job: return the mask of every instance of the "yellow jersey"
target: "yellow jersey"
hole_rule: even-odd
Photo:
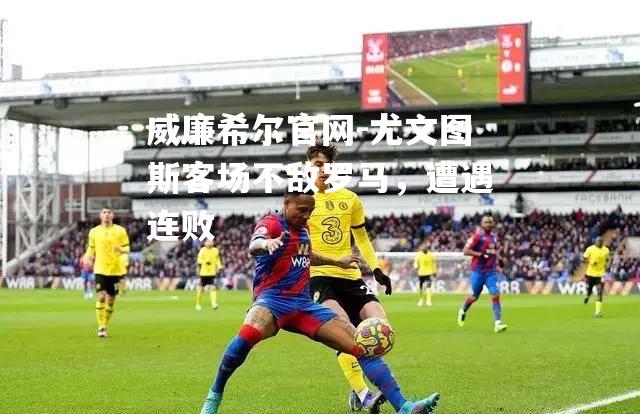
[[[418,252],[414,261],[414,268],[418,270],[418,276],[431,276],[436,275],[437,271],[437,262],[435,256],[430,252],[425,253],[422,251]]]
[[[610,252],[608,248],[604,245],[600,248],[595,245],[590,245],[584,253],[584,258],[588,260],[588,266],[586,271],[586,275],[593,277],[604,277],[606,272],[606,267],[608,263]]]
[[[219,250],[215,247],[207,248],[209,247],[202,247],[199,252],[197,259],[197,262],[200,267],[199,275],[205,277],[216,276],[222,268]]]
[[[364,227],[365,219],[364,209],[358,196],[350,190],[344,188],[331,193],[322,193],[318,192],[314,195],[315,199],[315,208],[308,221],[312,249],[322,255],[336,259],[352,254],[351,233],[352,227]],[[336,266],[311,266],[310,276],[325,276],[356,280],[362,277],[360,269],[343,269]]]
[[[109,226],[104,226],[101,224],[90,230],[88,237],[88,247],[85,255],[95,256],[94,267],[94,273],[106,276],[121,276],[124,274],[121,256],[130,251],[129,240],[126,230],[122,227],[116,224]],[[117,245],[122,249],[123,253],[113,251]]]
[[[129,255],[126,253],[120,256],[120,275],[124,276],[125,275],[127,274],[129,265]]]

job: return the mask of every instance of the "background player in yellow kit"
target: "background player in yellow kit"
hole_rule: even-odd
[[[604,284],[604,278],[606,270],[610,263],[610,252],[607,246],[604,246],[602,237],[597,237],[594,244],[588,247],[584,253],[584,262],[589,263],[586,271],[587,295],[584,299],[584,303],[587,304],[594,287],[598,287],[598,300],[596,301],[594,317],[602,317],[602,307]]]
[[[392,291],[391,282],[388,276],[382,271],[365,227],[365,213],[359,197],[353,192],[345,188],[332,192],[326,182],[329,177],[323,170],[324,163],[333,163],[337,155],[336,145],[324,146],[320,143],[307,149],[307,158],[319,171],[316,183],[319,191],[315,195],[315,208],[308,222],[313,249],[320,254],[335,259],[352,254],[351,236],[374,276],[376,281],[385,287],[385,294],[390,295]],[[356,327],[362,320],[373,317],[387,319],[385,312],[374,293],[363,281],[360,269],[343,269],[336,266],[311,266],[310,290],[313,300],[324,305],[339,315],[350,320]],[[366,385],[361,367],[355,357],[344,353],[338,353],[338,362],[352,389],[349,398],[349,405],[352,410],[368,409],[374,413],[385,400],[381,393],[373,394]]]
[[[418,306],[423,306],[423,303],[426,303],[426,306],[432,306],[431,298],[432,292],[431,286],[432,278],[436,276],[437,272],[437,261],[435,256],[429,251],[429,247],[425,245],[422,251],[418,252],[414,261],[414,267],[417,271],[419,279],[419,297]],[[426,283],[426,292],[423,292],[423,288]],[[423,301],[423,293],[425,296]]]
[[[129,239],[126,230],[122,227],[113,223],[114,214],[111,209],[106,207],[101,210],[100,215],[101,224],[91,229],[88,236],[88,247],[84,257],[85,263],[90,263],[94,259],[95,286],[97,291],[96,314],[98,325],[98,337],[107,337],[107,327],[114,309],[118,282],[123,274],[121,260],[121,256],[130,251]]]
[[[196,289],[196,310],[201,310],[201,299],[204,290],[208,290],[210,293],[211,307],[216,310],[219,306],[217,302],[217,277],[222,268],[222,264],[219,250],[213,246],[213,240],[205,240],[204,245],[200,250],[197,259],[199,270],[200,282]]]

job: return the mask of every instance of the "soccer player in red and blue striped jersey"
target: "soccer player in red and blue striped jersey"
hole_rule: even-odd
[[[367,357],[354,341],[355,328],[351,323],[328,308],[313,301],[309,295],[310,265],[329,265],[349,268],[357,265],[358,259],[354,254],[337,259],[327,258],[313,251],[310,241],[307,222],[315,206],[315,200],[312,193],[286,192],[281,213],[267,215],[256,225],[249,247],[250,254],[256,258],[253,293],[253,304],[246,316],[242,327],[228,345],[218,369],[215,380],[202,407],[201,414],[217,414],[227,382],[235,370],[242,365],[252,348],[259,342],[275,335],[281,329],[305,335],[338,351],[355,356],[367,377],[384,395],[397,412],[404,414],[432,414],[440,397],[437,393],[417,402],[408,401],[403,395],[390,369],[381,358]]]
[[[492,217],[487,215],[482,218],[481,225],[467,242],[463,251],[464,255],[472,256],[471,267],[471,295],[467,297],[462,307],[458,313],[458,325],[462,327],[466,318],[466,314],[471,306],[479,297],[485,284],[492,299],[492,305],[494,317],[494,332],[501,332],[507,329],[507,325],[503,324],[501,320],[501,308],[498,284],[498,276],[496,272],[497,260],[497,253],[496,249],[497,241],[497,236],[492,232],[494,225],[494,221]]]

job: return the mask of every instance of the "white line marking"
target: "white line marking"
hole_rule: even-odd
[[[640,396],[640,391],[636,390],[627,393],[596,401],[586,404],[575,406],[565,409],[561,411],[554,412],[553,414],[576,414],[584,411],[603,406],[608,405],[626,400],[635,398]]]
[[[389,67],[389,70],[399,77],[406,83],[415,90],[421,95],[430,101],[430,102],[435,105],[439,105],[437,101],[422,90],[406,78],[391,67]]]
[[[462,68],[466,67],[485,62],[485,60],[483,59],[470,62],[462,64],[456,64],[443,60],[441,60],[434,58],[429,59],[431,60],[441,64],[446,65],[450,67],[457,68]]]

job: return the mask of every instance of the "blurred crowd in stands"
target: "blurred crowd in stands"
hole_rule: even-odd
[[[640,214],[625,214],[619,209],[610,213],[586,213],[579,210],[564,215],[535,211],[521,218],[494,214],[498,239],[501,272],[507,280],[569,280],[580,265],[583,252],[593,241],[597,235],[603,235],[614,256],[609,272],[611,278],[621,280],[640,279],[640,260],[629,258],[624,243],[625,237],[640,237]],[[445,214],[423,213],[410,215],[390,215],[382,217],[369,217],[367,227],[374,243],[390,239],[392,243],[390,252],[413,252],[425,247],[434,252],[448,252],[461,251],[466,241],[476,229],[481,218],[479,214],[456,220]],[[187,278],[197,275],[196,259],[201,242],[178,242],[166,249],[155,248],[147,243],[148,226],[146,220],[134,220],[123,224],[127,228],[132,248],[128,276],[133,277],[150,276],[154,277]],[[256,220],[253,216],[234,215],[225,218],[217,217],[213,225],[215,244],[221,251],[224,268],[224,284],[232,287],[236,278],[251,277],[254,263],[246,249]],[[18,275],[52,276],[78,275],[82,267],[81,258],[85,251],[88,231],[93,224],[78,223],[78,229],[67,234],[44,251],[36,255],[19,269]],[[398,261],[384,262],[394,277],[412,276],[414,272],[411,261]],[[456,261],[454,268],[441,267],[441,277],[468,277],[467,262]]]
[[[425,31],[396,33],[389,35],[389,58],[406,57],[416,54],[425,53],[463,46],[468,42],[481,40],[490,41],[497,41],[497,29],[494,27],[479,27],[475,28],[451,29]]]

